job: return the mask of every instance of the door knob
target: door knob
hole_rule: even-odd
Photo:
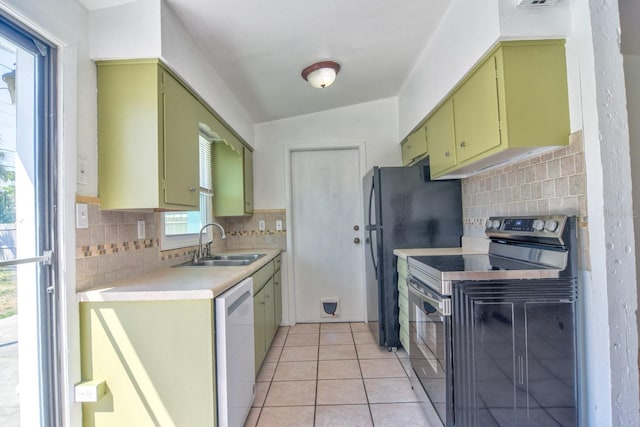
[[[354,237],[354,242],[355,244],[359,244],[360,242],[360,238],[356,237],[355,239]]]

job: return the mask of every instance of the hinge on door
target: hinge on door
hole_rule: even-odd
[[[166,179],[163,178],[162,181],[162,189],[165,190],[166,190]]]

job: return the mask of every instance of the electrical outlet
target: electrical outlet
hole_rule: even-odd
[[[277,231],[282,231],[283,229],[283,224],[282,220],[276,220],[275,224],[276,230]]]
[[[261,231],[265,231],[266,229],[266,224],[264,220],[259,220],[258,224],[259,226],[259,230]]]
[[[140,240],[144,240],[145,238],[145,221],[138,221],[137,224],[137,231],[138,239]]]
[[[76,227],[79,228],[88,228],[88,205],[79,203],[77,204],[76,205]]]

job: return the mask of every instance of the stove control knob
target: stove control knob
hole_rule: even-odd
[[[554,220],[547,220],[544,226],[547,231],[554,232],[557,230],[558,226],[558,222]]]
[[[532,228],[536,231],[541,231],[543,230],[545,226],[545,222],[541,220],[537,219],[533,221]]]
[[[486,223],[485,224],[485,228],[487,229],[491,229],[492,227],[492,221],[491,219],[487,219]]]
[[[495,219],[491,221],[491,224],[492,228],[497,229],[499,229],[501,225],[501,221]]]

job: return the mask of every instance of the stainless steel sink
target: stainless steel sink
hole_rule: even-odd
[[[265,256],[265,254],[253,253],[248,254],[225,254],[215,255],[201,259],[196,262],[190,261],[177,265],[180,266],[246,266]]]

